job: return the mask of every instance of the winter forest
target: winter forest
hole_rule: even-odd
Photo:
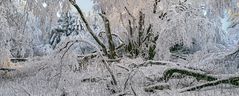
[[[0,0],[0,96],[239,96],[239,0]],[[86,9],[81,8],[84,5],[93,7]],[[91,3],[81,4],[87,1]]]

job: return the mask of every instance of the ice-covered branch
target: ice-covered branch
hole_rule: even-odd
[[[85,24],[86,27],[88,31],[95,40],[102,48],[103,52],[107,55],[108,54],[106,46],[102,43],[102,42],[96,35],[93,31],[86,19],[85,16],[84,16],[82,11],[78,5],[74,2],[71,1],[73,0],[69,0],[71,3],[77,10],[81,18]]]
[[[212,81],[205,83],[197,85],[190,87],[185,88],[180,90],[179,92],[193,91],[198,90],[199,90],[206,87],[215,86],[221,84],[231,84],[237,86],[239,86],[238,80],[239,82],[239,78],[237,75],[236,77],[232,77],[227,79],[223,79]]]

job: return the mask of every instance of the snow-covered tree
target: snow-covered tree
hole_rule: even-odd
[[[226,8],[232,8],[236,6],[230,7],[235,3],[228,1],[218,1],[220,2],[209,0],[199,0],[195,1],[191,0],[146,0],[136,0],[138,1],[130,0],[122,0],[124,1],[113,0],[109,1],[105,0],[94,0],[96,5],[95,8],[98,10],[104,10],[109,15],[107,15],[111,22],[111,26],[115,29],[117,29],[112,32],[118,33],[125,41],[129,33],[130,27],[135,26],[136,28],[132,30],[136,30],[138,26],[136,24],[140,21],[139,15],[140,11],[145,14],[145,27],[150,24],[153,26],[152,29],[154,33],[159,35],[159,38],[157,42],[157,59],[167,59],[171,58],[171,54],[175,56],[175,48],[178,52],[181,51],[189,51],[180,53],[187,54],[191,54],[200,51],[214,52],[219,49],[222,49],[228,46],[228,42],[229,38],[227,33],[223,30],[222,25],[223,22],[219,21],[223,16]],[[132,25],[128,24],[131,20]],[[118,23],[120,20],[121,24]],[[176,55],[178,57],[182,57],[177,55]],[[200,38],[197,37],[200,36]]]
[[[77,17],[72,15],[71,13],[67,12],[68,13],[63,13],[59,19],[58,22],[58,26],[54,29],[51,31],[50,39],[49,43],[53,46],[54,49],[56,46],[61,40],[62,39],[65,37],[71,36],[78,35],[80,31],[80,26],[79,21]]]
[[[18,10],[16,6],[18,6],[13,2],[15,1],[2,1],[0,5],[1,7],[1,14],[3,22],[1,24],[2,28],[1,29],[2,32],[1,33],[2,37],[1,38],[3,39],[1,44],[5,44],[1,46],[4,48],[4,47],[6,48],[10,51],[13,57],[25,57],[30,55],[32,51],[31,50],[32,39],[31,35],[32,33],[26,28],[27,24],[28,14],[25,14]]]

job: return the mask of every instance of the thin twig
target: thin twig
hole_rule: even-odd
[[[126,90],[127,86],[127,85],[131,85],[131,81],[133,77],[137,72],[138,71],[132,70],[131,71],[129,74],[127,79],[126,80],[124,84],[124,90]]]
[[[131,84],[131,89],[134,95],[134,96],[138,96],[134,89],[133,88]]]

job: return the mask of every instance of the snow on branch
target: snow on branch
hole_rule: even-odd
[[[239,77],[237,75],[236,77],[232,77],[227,79],[223,79],[212,81],[205,83],[197,85],[190,87],[189,87],[179,90],[179,92],[193,91],[201,89],[206,87],[215,86],[221,84],[231,84],[237,86],[239,86],[239,82],[237,81],[239,81]]]
[[[197,70],[196,72],[196,70],[192,70],[184,68],[170,68],[165,71],[164,72],[163,77],[166,82],[168,81],[171,76],[175,73],[180,73],[182,75],[192,76],[196,78],[197,80],[201,80],[212,81],[217,80],[217,78],[213,76],[211,76]]]

